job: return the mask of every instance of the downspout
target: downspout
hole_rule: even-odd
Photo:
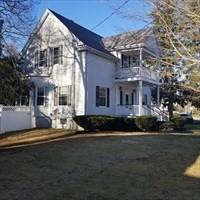
[[[76,58],[75,45],[75,41],[76,43],[75,39],[72,39],[73,55],[72,71],[72,117],[76,115],[75,104],[75,91],[76,93],[75,88],[76,71],[75,68],[76,67],[75,63],[76,65],[75,61],[76,63],[75,56]]]
[[[88,105],[87,107],[88,103],[88,74],[86,73],[88,73],[87,58],[87,52],[86,50],[84,56],[85,54],[85,64],[84,62],[85,66],[85,73],[84,71],[85,75],[85,81],[84,79],[85,85],[85,115],[89,114],[88,113]]]

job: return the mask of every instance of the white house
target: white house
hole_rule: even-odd
[[[158,56],[158,51],[155,39],[150,28],[148,29],[135,32],[130,32],[111,37],[104,38],[51,10],[47,9],[38,24],[23,50],[23,54],[25,59],[24,68],[34,84],[34,88],[31,94],[31,102],[34,106],[35,111],[36,123],[38,127],[58,127],[74,128],[74,124],[72,120],[72,116],[77,115],[102,115],[125,116],[134,116],[152,114],[151,103],[151,92],[153,88],[157,88],[157,96],[159,100],[159,88],[160,84]],[[149,57],[153,58],[149,63]]]

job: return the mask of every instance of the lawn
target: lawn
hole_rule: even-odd
[[[137,135],[135,136],[119,136],[97,137],[84,137],[64,138],[59,141],[7,150],[0,151],[0,199],[3,200],[130,200],[200,200],[200,178],[199,174],[200,158],[200,136],[158,135]]]

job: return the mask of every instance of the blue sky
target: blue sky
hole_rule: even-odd
[[[45,9],[49,8],[72,20],[81,25],[89,29],[93,28],[97,24],[113,12],[115,8],[119,7],[125,0],[41,0],[41,3],[37,6],[35,12],[37,17],[40,18]],[[150,6],[146,5],[143,0],[129,0],[129,2],[116,14],[111,17],[104,23],[93,31],[103,36],[108,36],[117,34],[121,32],[138,29],[143,27],[147,23],[143,21],[146,18],[144,17],[150,10]],[[124,13],[128,13],[130,15],[135,15],[131,19],[123,18]],[[143,16],[138,20],[136,20],[135,14],[136,15]]]

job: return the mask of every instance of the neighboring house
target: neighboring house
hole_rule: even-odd
[[[152,114],[151,105],[151,92],[153,88],[157,88],[158,98],[159,100],[159,93],[160,79],[157,66],[151,62],[147,63],[148,57],[151,56],[157,61],[159,55],[155,39],[150,29],[134,32],[130,32],[111,37],[104,38],[66,18],[51,10],[47,9],[42,17],[33,34],[29,39],[23,50],[23,54],[25,59],[24,68],[31,78],[35,86],[31,94],[30,102],[34,107],[37,127],[58,127],[74,128],[74,124],[72,120],[72,116],[77,115],[102,115],[125,116],[134,116]]]

